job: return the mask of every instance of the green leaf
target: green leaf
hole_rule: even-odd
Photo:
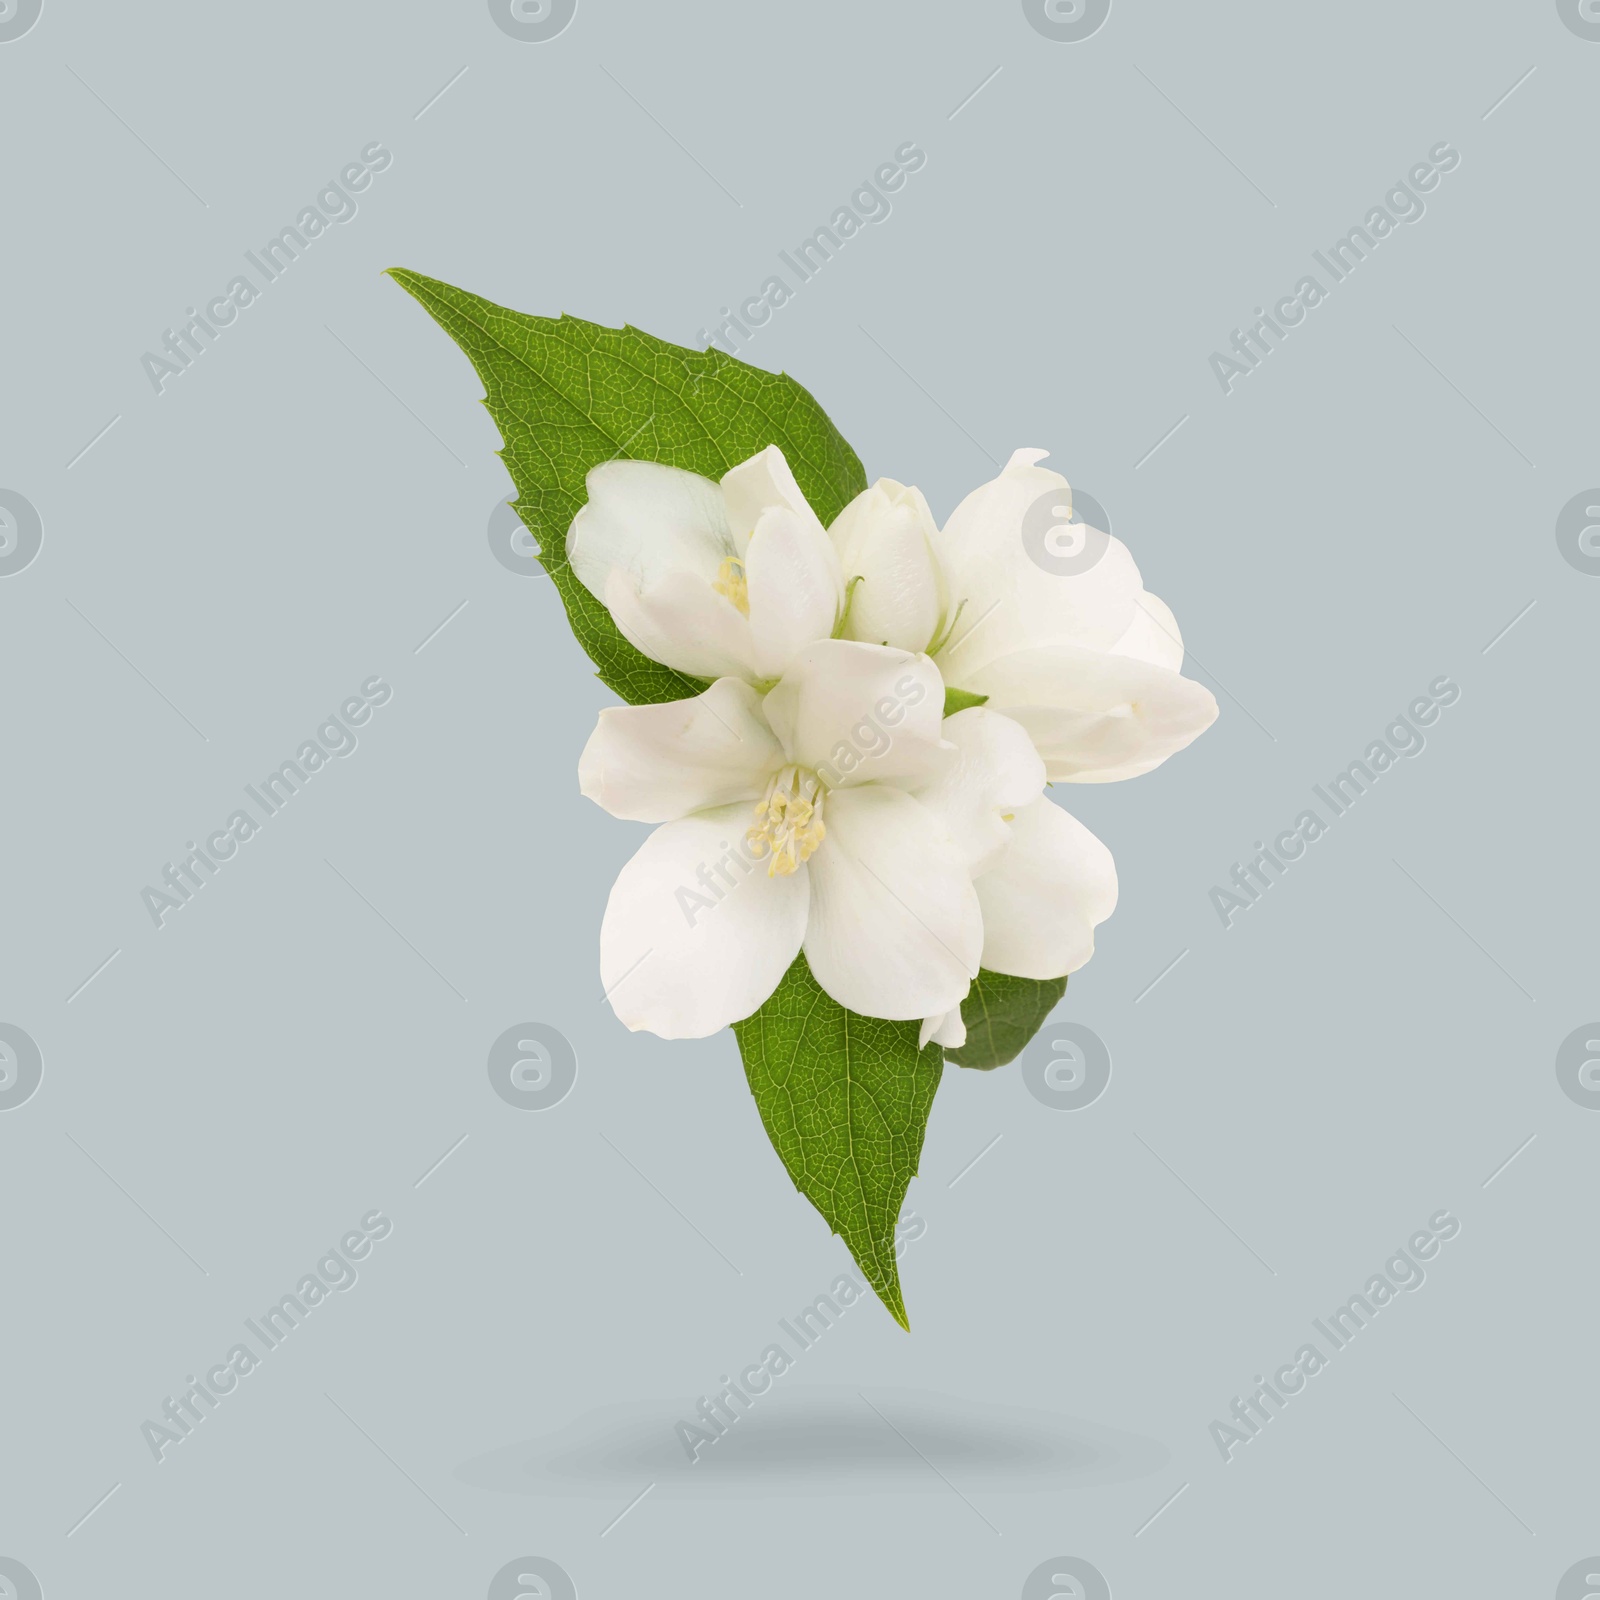
[[[947,1059],[963,1067],[987,1070],[1009,1063],[1024,1049],[1065,993],[1067,977],[1040,981],[1000,974],[981,969],[962,1005],[962,1015],[968,1034],[964,1046],[946,1052]]]
[[[534,537],[563,602],[574,633],[608,686],[632,704],[674,700],[700,693],[705,684],[647,659],[621,636],[603,605],[582,586],[565,558],[565,538],[572,519],[587,498],[585,476],[592,467],[612,459],[650,460],[715,478],[770,444],[778,444],[814,510],[826,525],[867,483],[860,461],[810,394],[791,378],[762,371],[715,350],[697,351],[673,345],[633,328],[612,329],[571,317],[547,318],[517,312],[407,269],[391,269],[390,276],[418,300],[469,357],[486,389],[485,403],[503,438],[502,456],[518,492],[516,510]]]
[[[750,1019],[734,1024],[749,1084],[766,1130],[796,1185],[846,1244],[876,1293],[901,1327],[908,1328],[894,1251],[894,1230],[907,1189],[918,1167],[927,1119],[943,1070],[942,1053],[936,1044],[918,1050],[919,1023],[868,1018],[845,1010],[823,992],[800,955],[771,997]]]
[[[970,692],[948,686],[945,690],[944,716],[949,717],[960,711],[985,704],[990,696]]]

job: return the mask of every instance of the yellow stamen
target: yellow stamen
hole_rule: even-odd
[[[727,557],[720,564],[717,581],[712,584],[713,590],[726,598],[745,616],[749,615],[748,588],[742,560],[737,557]]]
[[[768,876],[790,875],[813,854],[823,841],[826,833],[823,817],[825,789],[816,775],[792,764],[779,770],[773,777],[762,800],[754,807],[758,824],[747,831],[746,838],[755,860],[770,855]]]

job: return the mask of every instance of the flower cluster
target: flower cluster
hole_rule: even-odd
[[[601,929],[602,981],[622,1022],[670,1038],[703,1038],[759,1009],[801,950],[818,984],[843,1007],[868,1016],[922,1022],[922,1038],[954,1049],[965,1039],[960,1006],[980,968],[1031,979],[1057,978],[1082,967],[1117,899],[1116,869],[1103,843],[1043,793],[1049,782],[1107,782],[1146,773],[1197,737],[1218,715],[1213,695],[1179,673],[1184,649],[1171,610],[1147,590],[1125,546],[1095,533],[1091,560],[1041,560],[1029,535],[1040,506],[1071,504],[1066,479],[1038,464],[1044,452],[1022,449],[938,527],[920,490],[881,478],[824,528],[774,445],[713,481],[676,468],[636,461],[609,461],[587,474],[589,498],[567,534],[573,572],[643,655],[709,685],[691,700],[604,710],[580,761],[581,790],[616,817],[658,825],[614,884]]]

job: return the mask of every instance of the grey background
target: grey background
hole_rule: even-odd
[[[0,1016],[39,1042],[44,1084],[0,1121],[1,1548],[56,1594],[478,1594],[519,1554],[558,1561],[583,1595],[1012,1595],[1053,1554],[1093,1562],[1116,1595],[1545,1594],[1594,1547],[1593,1173],[1600,1118],[1560,1092],[1556,1047],[1594,1017],[1593,578],[1560,557],[1556,513],[1600,476],[1594,450],[1593,107],[1600,48],[1564,26],[1556,6],[1117,4],[1091,39],[1049,42],[1020,8],[582,4],[554,41],[514,42],[483,6],[112,7],[47,0],[33,29],[0,47],[0,136],[5,146],[0,481],[40,510],[43,552],[0,586],[4,799]],[[600,1000],[596,931],[612,876],[642,835],[579,798],[574,763],[606,693],[588,674],[548,584],[497,565],[484,531],[508,485],[467,363],[380,269],[405,264],[531,312],[570,312],[689,343],[909,139],[928,164],[743,353],[812,387],[873,474],[920,483],[939,515],[1025,444],[1098,499],[1182,624],[1223,716],[1194,748],[1138,782],[1057,793],[1115,852],[1123,897],[1059,1013],[1097,1031],[1116,1062],[1108,1092],[1070,1115],[1041,1106],[1016,1071],[946,1074],[908,1204],[929,1226],[904,1259],[911,1337],[872,1304],[854,1308],[784,1383],[871,1396],[917,1442],[895,1390],[1065,1415],[1160,1443],[1167,1465],[1137,1479],[1067,1488],[906,1455],[872,1492],[652,1495],[527,1497],[466,1484],[460,1466],[621,1404],[669,1424],[850,1265],[766,1145],[729,1035],[692,1045],[627,1035]],[[190,904],[153,929],[139,893],[373,673],[395,688],[348,758],[321,775]],[[1441,1207],[1463,1232],[1266,1433],[1222,1464],[1207,1426]],[[138,1428],[373,1207],[395,1221],[360,1273],[158,1467]],[[1442,673],[1463,691],[1426,741],[1226,932],[1206,895]],[[158,399],[138,362],[372,140],[394,152],[359,204]],[[1222,395],[1206,360],[1443,139],[1462,164],[1262,368]],[[504,1104],[485,1073],[491,1042],[529,1019],[561,1029],[581,1063],[571,1095],[537,1115]]]

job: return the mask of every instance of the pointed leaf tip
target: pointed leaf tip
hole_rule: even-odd
[[[918,1047],[919,1023],[868,1018],[846,1011],[820,988],[801,955],[770,998],[752,1017],[734,1025],[751,1090],[767,1133],[793,1181],[842,1240],[887,1311],[902,1328],[910,1332],[894,1248],[896,1226],[909,1184],[918,1167],[928,1117],[944,1068],[939,1046]]]

